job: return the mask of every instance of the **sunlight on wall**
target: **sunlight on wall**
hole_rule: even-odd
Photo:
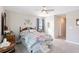
[[[45,20],[45,25],[46,29],[45,29],[47,34],[51,35],[54,39],[54,16],[49,16],[51,17],[47,17]]]

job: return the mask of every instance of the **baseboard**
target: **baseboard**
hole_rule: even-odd
[[[79,45],[79,43],[67,40],[65,41],[73,44]]]

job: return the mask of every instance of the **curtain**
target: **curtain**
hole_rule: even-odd
[[[45,30],[45,23],[44,19],[41,19],[37,18],[37,31],[44,32]]]
[[[1,18],[1,34],[4,35],[4,18],[2,13]]]
[[[1,35],[4,35],[5,34],[4,31],[6,28],[6,13],[2,13],[1,16]]]

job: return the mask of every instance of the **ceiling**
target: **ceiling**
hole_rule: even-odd
[[[4,7],[6,10],[20,13],[33,15],[38,16],[39,12],[40,14],[41,6],[4,6]],[[47,6],[47,9],[54,9],[54,11],[50,13],[53,15],[59,14],[63,14],[71,11],[79,10],[79,6]]]

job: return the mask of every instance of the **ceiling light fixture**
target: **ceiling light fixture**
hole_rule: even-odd
[[[46,17],[50,15],[48,14],[44,11],[42,12],[40,12],[39,16],[42,17]]]
[[[47,9],[47,7],[46,6],[42,6],[41,11],[39,15],[41,17],[46,17],[50,16],[49,12],[54,11],[54,9]]]

